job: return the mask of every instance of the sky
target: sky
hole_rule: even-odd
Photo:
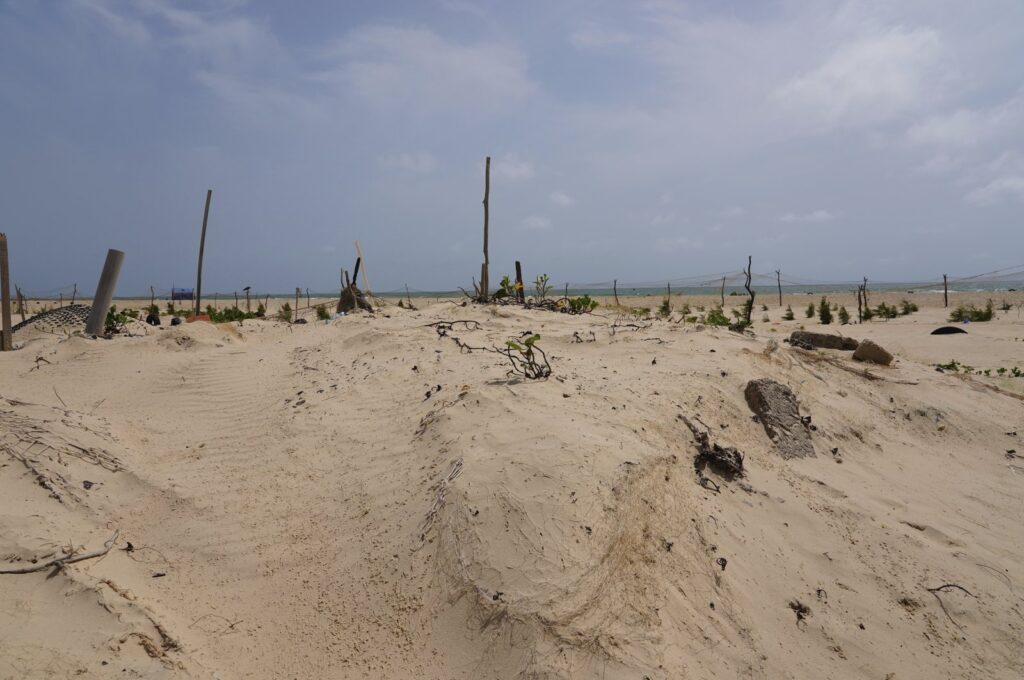
[[[1019,0],[924,0],[880,1],[774,0],[670,2],[419,0],[415,2],[304,0],[0,0],[0,228],[10,239],[12,281],[28,292],[94,288],[108,247],[126,251],[118,295],[193,285],[206,189],[213,189],[204,267],[204,291],[333,289],[360,240],[372,289],[453,290],[480,274],[484,157],[491,156],[490,251],[492,282],[521,259],[527,280],[544,271],[556,282],[653,281],[741,270],[751,254],[754,271],[812,280],[920,281],[999,269],[1024,262],[1024,3]]]

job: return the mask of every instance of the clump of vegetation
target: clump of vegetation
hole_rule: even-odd
[[[289,303],[285,302],[282,306],[277,313],[277,318],[282,321],[291,323],[292,314],[292,310]]]
[[[900,303],[900,313],[905,316],[913,313],[919,311],[919,308],[917,304],[903,298]]]
[[[546,274],[541,274],[535,278],[534,285],[535,291],[535,295],[538,301],[542,301],[546,299],[552,287],[550,283],[549,276]]]
[[[691,309],[688,303],[684,303],[682,309],[680,310],[683,316],[687,316],[691,314]]]
[[[148,316],[150,314],[159,315],[159,308],[155,303],[147,306],[145,310]]]
[[[703,315],[703,323],[712,326],[730,326],[730,321],[725,315],[721,307],[714,307]]]
[[[882,301],[875,309],[872,316],[877,316],[886,319],[891,319],[895,318],[899,315],[899,311],[897,307],[889,305]]]
[[[322,304],[316,307],[316,315],[318,320],[326,321],[330,319],[330,313],[327,309],[326,305]],[[400,298],[399,303],[403,302]]]
[[[104,328],[105,333],[117,333],[122,331],[127,323],[131,320],[138,320],[139,314],[138,310],[130,310],[118,311],[116,305],[112,305],[108,311],[105,319]]]
[[[818,310],[819,321],[823,324],[830,324],[832,320],[831,308],[826,297],[822,296]]]
[[[533,334],[521,341],[513,340],[507,340],[505,349],[496,350],[508,358],[512,367],[507,375],[520,375],[527,379],[540,379],[550,377],[552,370],[544,352],[536,343],[540,340],[540,335]]]
[[[791,306],[792,305],[787,305],[786,310],[783,316],[783,320],[791,321],[795,319],[795,315]]]
[[[236,306],[227,307],[222,310],[217,310],[208,304],[205,311],[211,321],[216,323],[237,322],[248,319],[254,318],[255,314],[249,312],[245,312]]]
[[[493,297],[496,299],[500,299],[516,297],[516,284],[510,280],[510,276],[504,275],[501,280],[499,287]]]
[[[871,320],[874,316],[874,314],[870,308],[865,307],[862,312],[862,319],[865,321]]]
[[[256,313],[256,317],[263,318],[266,314],[266,307],[261,301],[258,305]]]
[[[994,308],[993,301],[989,299],[984,309],[978,309],[973,305],[964,306],[960,305],[950,313],[949,321],[954,322],[970,321],[975,322],[983,322],[992,320],[994,316]]]
[[[666,318],[671,315],[672,312],[670,299],[667,297],[662,300],[662,301],[658,309],[658,316],[662,318]]]
[[[589,313],[598,306],[598,302],[594,300],[588,295],[585,295],[574,298],[564,298],[564,311],[573,314],[578,314]],[[649,313],[649,309],[646,311]]]
[[[1013,306],[1004,299],[1001,303],[999,307],[1000,311],[1009,311],[1012,307]]]
[[[812,303],[810,303],[807,308],[805,312],[805,317],[809,319],[815,317],[815,305]]]
[[[848,312],[844,306],[840,306],[838,310],[838,317],[840,324],[845,325],[850,322],[850,316]]]

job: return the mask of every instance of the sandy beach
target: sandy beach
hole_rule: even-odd
[[[798,318],[783,322],[777,298],[757,299],[752,335],[665,318],[642,319],[605,303],[587,315],[427,300],[298,326],[274,320],[133,327],[109,340],[29,327],[14,335],[18,351],[1,353],[0,569],[27,567],[112,546],[103,556],[29,573],[0,575],[0,677],[293,678],[1019,678],[1024,672],[1024,502],[1024,379],[1008,372],[1024,365],[1024,323],[1015,307],[958,335],[929,335],[946,320],[941,295],[915,294],[919,312],[888,321],[824,326],[802,314],[812,296],[786,296]],[[777,380],[795,393],[815,456],[786,458],[744,401],[749,380]],[[843,350],[802,350],[780,341],[800,327],[874,341],[897,356],[891,367],[856,362]],[[530,382],[510,375],[508,358],[487,349],[536,333],[553,375]],[[697,446],[686,421],[743,455],[744,476],[694,471]],[[990,375],[935,370],[953,359]],[[661,298],[620,299],[624,306],[657,308]],[[717,300],[673,297],[674,310]],[[980,305],[991,295],[957,294]],[[1020,292],[993,296],[1021,303]]]

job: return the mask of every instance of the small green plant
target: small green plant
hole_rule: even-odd
[[[259,302],[257,307],[256,316],[261,318],[266,316],[266,308],[263,302]]]
[[[541,274],[535,278],[534,285],[536,299],[537,298],[540,302],[546,299],[552,287],[550,284],[549,276],[546,274]]]
[[[783,316],[783,320],[791,321],[795,319],[795,316],[791,305],[787,305],[786,310]]]
[[[870,320],[875,316],[871,309],[865,306],[862,312],[862,319],[866,321]]]
[[[913,313],[919,311],[919,308],[917,304],[903,298],[900,303],[900,313],[905,316]]]
[[[840,306],[838,310],[838,317],[840,324],[845,325],[850,322],[850,316],[848,312],[844,306]]]
[[[807,308],[805,312],[805,317],[809,319],[815,317],[815,305],[812,303],[810,303]]]
[[[820,302],[818,312],[819,320],[821,324],[830,324],[832,321],[832,317],[831,308],[825,296],[823,296]]]
[[[984,309],[978,309],[972,305],[965,306],[963,305],[958,306],[949,316],[949,321],[954,322],[970,321],[975,322],[983,322],[990,321],[994,315],[994,306],[993,301],[989,299]]]
[[[498,290],[495,292],[493,297],[496,299],[512,298],[517,297],[516,292],[516,287],[515,283],[511,281],[510,276],[504,275],[501,280]]]
[[[658,316],[662,318],[666,318],[671,315],[672,312],[670,299],[667,297],[662,300],[662,301],[658,309]]]
[[[330,312],[327,310],[326,305],[322,304],[316,307],[316,315],[318,320],[325,321],[330,319]],[[400,298],[399,300],[400,304],[402,301]]]
[[[691,309],[689,304],[688,303],[684,303],[682,308],[680,309],[681,313],[684,317],[690,315],[691,313]]]
[[[730,326],[730,321],[725,315],[721,307],[714,307],[704,315],[703,323],[712,326]]]
[[[168,301],[166,308],[168,314],[174,316],[176,313],[175,306],[173,302],[174,301]]]
[[[150,314],[154,314],[159,315],[159,307],[155,303],[147,306],[146,311],[147,315]]]
[[[564,303],[563,310],[571,314],[578,314],[589,313],[599,305],[596,300],[591,299],[589,295],[584,295],[574,298],[564,298]],[[649,309],[646,311],[649,313]]]
[[[104,328],[105,333],[118,333],[124,330],[124,326],[131,320],[138,318],[138,312],[133,310],[128,310],[121,312],[118,311],[116,305],[112,305],[108,311],[105,319]]]
[[[891,306],[884,302],[881,302],[874,310],[873,315],[886,319],[891,319],[895,318],[899,315],[899,311],[897,307]]]
[[[534,334],[522,340],[507,340],[505,349],[496,349],[499,353],[504,354],[509,360],[512,367],[508,375],[520,375],[527,379],[540,379],[550,377],[552,370],[543,350],[536,344],[540,339],[540,335]]]
[[[277,313],[277,318],[282,321],[289,322],[290,324],[292,317],[292,310],[289,303],[285,302],[282,306]]]

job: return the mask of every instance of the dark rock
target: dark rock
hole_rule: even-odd
[[[304,324],[308,323],[306,319],[302,318],[298,319],[296,319],[293,324]]]
[[[934,330],[929,334],[934,335],[939,335],[962,334],[967,334],[967,331],[962,328],[953,326],[944,326]]]
[[[145,322],[149,325],[153,326],[157,326],[161,325],[161,320],[158,314],[152,313],[147,315]]]
[[[884,365],[890,365],[893,359],[893,355],[872,341],[865,339],[859,345],[853,354],[853,359],[860,361],[864,361]]]
[[[795,395],[789,387],[770,379],[765,378],[749,381],[745,389],[745,399],[750,408],[758,417],[766,432],[783,458],[797,458],[815,455],[807,424],[801,417]]]
[[[806,345],[817,348],[823,348],[850,351],[855,350],[858,346],[858,341],[852,338],[832,334],[820,333],[805,331],[794,331],[790,336],[789,340],[792,345],[802,347]]]
[[[170,322],[172,326],[181,325],[182,321],[180,317],[176,316],[172,318],[171,322]]]

